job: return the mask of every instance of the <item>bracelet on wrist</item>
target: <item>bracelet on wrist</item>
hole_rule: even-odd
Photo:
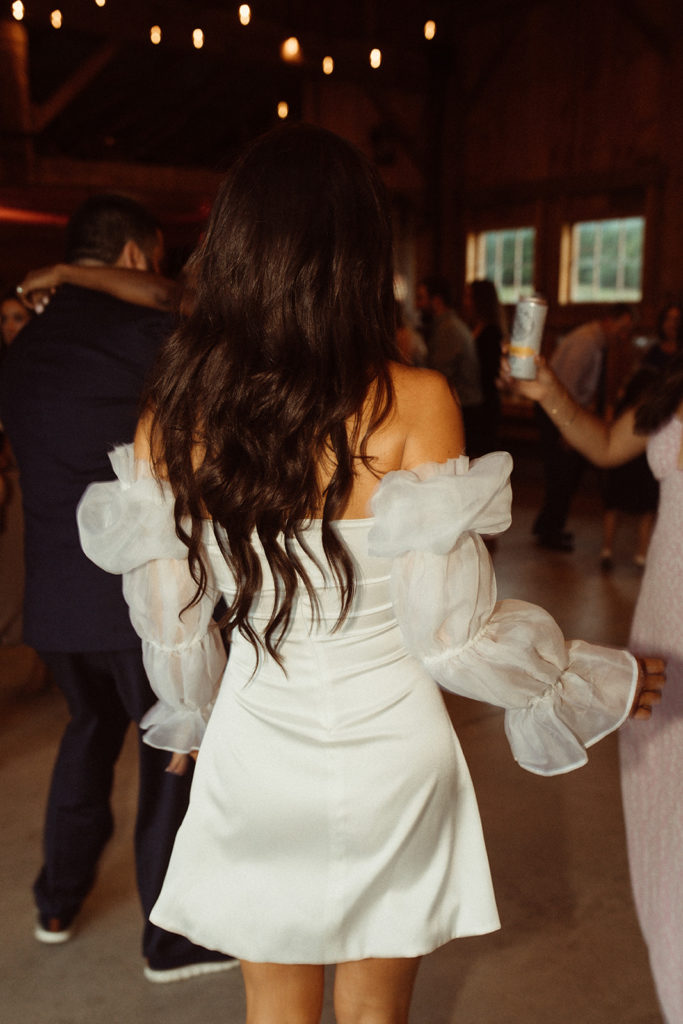
[[[560,401],[549,409],[549,414],[553,419],[557,416],[561,409],[563,404],[568,404],[562,401],[565,398],[569,400],[570,412],[571,412],[570,417],[556,424],[561,428],[570,426],[574,421],[578,413],[579,407],[565,391],[560,396]]]

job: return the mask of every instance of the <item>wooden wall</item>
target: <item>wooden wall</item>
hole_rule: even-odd
[[[355,81],[314,77],[303,89],[303,117],[344,134],[376,159],[394,196],[402,271],[412,280],[438,269],[451,277],[458,295],[464,286],[466,233],[491,227],[535,225],[537,234],[535,287],[549,297],[551,331],[558,333],[600,311],[594,307],[559,305],[559,242],[562,225],[577,219],[643,213],[647,220],[642,323],[650,328],[659,305],[683,290],[683,4],[678,0],[541,0],[480,0],[479,4],[455,3],[447,40],[419,75],[407,62],[403,77],[361,76]],[[23,188],[37,209],[56,207],[63,213],[109,177],[175,220],[175,234],[191,236],[190,213],[209,197],[217,179],[207,171],[45,163],[29,164],[24,182],[0,173],[0,198]],[[62,241],[58,228],[25,229],[0,223],[0,279],[9,280],[25,269],[24,263],[56,258]],[[5,103],[5,122],[15,106]]]

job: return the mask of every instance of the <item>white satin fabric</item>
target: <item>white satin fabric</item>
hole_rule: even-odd
[[[91,486],[79,507],[79,528],[85,553],[110,571],[122,571],[133,622],[143,638],[146,665],[160,702],[145,719],[147,742],[170,749],[189,750],[203,738],[190,802],[152,920],[201,944],[255,961],[314,963],[423,954],[457,936],[483,933],[499,927],[474,791],[465,762],[434,680],[451,690],[505,707],[507,732],[516,758],[532,771],[550,775],[585,762],[586,746],[623,722],[632,701],[637,676],[634,659],[626,653],[579,643],[566,645],[555,622],[540,609],[520,602],[496,602],[492,566],[477,530],[491,534],[508,527],[510,457],[499,452],[469,466],[466,458],[386,475],[373,500],[373,518],[335,524],[355,560],[359,588],[350,615],[336,632],[339,596],[325,571],[319,523],[311,522],[304,535],[314,558],[301,551],[321,604],[318,621],[305,594],[300,594],[282,651],[286,672],[264,655],[256,672],[252,646],[235,635],[226,672],[219,633],[208,624],[218,593],[231,594],[232,579],[208,524],[204,540],[211,587],[199,605],[177,617],[195,589],[174,532],[171,493],[153,482],[126,447],[111,457],[119,481]],[[264,630],[272,605],[272,581],[263,558],[264,582],[251,614],[256,631]]]

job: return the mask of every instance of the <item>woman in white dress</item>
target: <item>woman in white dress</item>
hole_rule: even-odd
[[[183,755],[199,750],[191,800],[152,921],[241,959],[250,1024],[315,1024],[321,1016],[324,964],[336,963],[334,1001],[338,1024],[405,1024],[420,956],[457,936],[489,932],[499,926],[474,791],[436,683],[506,708],[506,729],[515,758],[531,771],[553,775],[586,762],[585,748],[635,714],[648,717],[661,685],[661,662],[640,667],[628,652],[565,641],[553,619],[534,605],[496,599],[494,575],[482,538],[508,527],[510,457],[499,452],[468,466],[458,405],[442,376],[395,362],[392,243],[387,203],[377,174],[355,149],[329,132],[302,125],[281,128],[253,143],[227,175],[194,263],[196,306],[163,351],[134,445],[111,454],[117,480],[91,486],[78,509],[83,549],[106,570],[124,573],[124,589],[159,701],[144,721],[147,742]],[[220,595],[228,607],[222,621],[232,640],[229,661],[212,614]]]

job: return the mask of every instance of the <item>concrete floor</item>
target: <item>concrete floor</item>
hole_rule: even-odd
[[[417,984],[410,1024],[659,1024],[661,1019],[630,894],[619,793],[616,738],[610,737],[592,750],[589,765],[570,775],[545,780],[522,771],[514,764],[505,741],[500,711],[453,697],[446,700],[470,765],[481,808],[503,929],[494,935],[454,941],[424,959]],[[39,866],[43,807],[54,754],[67,715],[62,698],[53,689],[41,687],[39,665],[28,648],[0,649],[0,709],[2,724],[0,763],[2,858],[0,862],[0,905],[5,934],[0,947],[0,1024],[240,1024],[245,1016],[240,971],[155,987],[143,978],[139,947],[141,923],[134,885],[132,851],[136,767],[134,745],[128,741],[118,768],[114,801],[118,829],[103,858],[97,884],[79,918],[77,934],[66,946],[46,947],[34,941],[31,884]],[[606,578],[596,568],[600,545],[599,508],[594,479],[589,481],[571,522],[577,533],[577,550],[573,555],[538,552],[528,534],[539,492],[533,463],[521,456],[515,476],[514,527],[500,540],[495,556],[501,596],[515,596],[543,603],[556,617],[567,634],[617,644],[625,642],[640,576],[630,563],[633,523],[627,523],[620,537],[617,568]],[[330,968],[323,1024],[333,1024]]]

